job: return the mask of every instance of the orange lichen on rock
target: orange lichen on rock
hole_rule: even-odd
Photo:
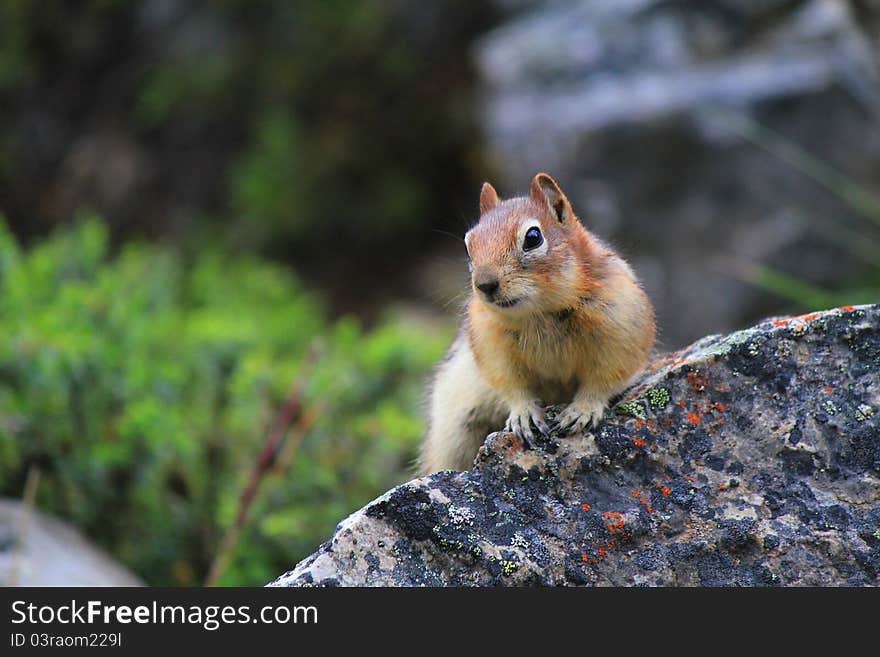
[[[819,317],[821,313],[811,313],[799,316],[798,316],[791,319],[791,321],[795,321],[799,320],[798,324],[794,327],[794,331],[801,331],[806,323],[815,319]]]
[[[511,432],[506,432],[495,438],[493,445],[496,449],[500,450],[504,449],[505,444],[508,446],[506,450],[509,457],[522,450],[522,446],[516,436]]]
[[[772,320],[772,324],[777,327],[787,326],[796,322],[796,324],[793,329],[795,331],[801,331],[806,323],[814,320],[820,317],[823,314],[820,312],[814,312],[806,314],[787,318]],[[839,308],[839,310],[852,310],[854,306],[844,306]]]
[[[616,522],[612,522],[606,523],[606,527],[611,534],[614,535],[618,533],[625,526],[625,520],[620,512],[614,511],[606,511],[602,512],[602,516],[607,518],[620,519]]]
[[[706,387],[711,385],[711,378],[705,373],[702,378],[698,376],[699,372],[697,371],[692,371],[687,375],[686,379],[688,383],[695,392],[699,393],[703,392]]]

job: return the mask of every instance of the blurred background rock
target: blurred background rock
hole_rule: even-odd
[[[0,210],[7,226],[0,239],[0,495],[19,496],[28,470],[43,471],[37,505],[71,520],[150,584],[203,582],[223,533],[234,521],[239,493],[311,344],[322,341],[322,356],[306,387],[304,403],[318,417],[302,435],[302,448],[267,480],[221,584],[260,584],[315,548],[340,518],[407,476],[422,432],[419,399],[422,382],[452,334],[456,306],[467,277],[460,237],[475,217],[479,184],[489,178],[504,196],[524,193],[535,171],[549,170],[567,191],[584,223],[629,256],[658,309],[663,348],[677,348],[707,333],[727,331],[769,314],[877,300],[880,283],[880,122],[880,4],[871,0],[668,0],[371,2],[350,0],[182,2],[57,2],[14,0],[0,4]]]

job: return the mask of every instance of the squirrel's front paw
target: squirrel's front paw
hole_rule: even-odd
[[[588,427],[597,427],[603,415],[605,408],[605,404],[597,401],[575,401],[568,405],[556,418],[554,428],[560,432],[573,433],[581,432]]]
[[[541,432],[546,435],[550,432],[544,417],[544,412],[540,405],[536,402],[529,402],[520,406],[512,408],[511,412],[506,422],[505,430],[513,432],[516,436],[533,447],[536,436],[532,428],[532,423]]]

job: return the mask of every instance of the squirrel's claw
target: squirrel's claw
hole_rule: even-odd
[[[545,421],[543,409],[536,403],[532,402],[520,408],[512,410],[505,424],[505,430],[513,433],[531,447],[534,447],[537,436],[533,430],[532,425],[544,435],[549,435],[550,429]]]
[[[598,427],[604,412],[604,405],[600,402],[573,402],[562,411],[556,419],[555,428],[558,432],[571,433],[575,433],[583,431],[589,427],[594,428]]]

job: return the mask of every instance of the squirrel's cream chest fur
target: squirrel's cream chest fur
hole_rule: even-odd
[[[546,174],[538,174],[532,181],[530,196],[501,201],[491,185],[484,184],[480,199],[481,219],[464,237],[470,259],[472,291],[458,336],[435,373],[429,399],[429,429],[422,449],[421,468],[424,473],[445,469],[468,469],[485,435],[505,427],[527,442],[533,441],[535,431],[548,432],[542,404],[567,403],[556,422],[561,430],[580,430],[598,423],[609,399],[618,393],[644,368],[654,344],[655,330],[652,306],[627,263],[580,224],[559,186]]]

